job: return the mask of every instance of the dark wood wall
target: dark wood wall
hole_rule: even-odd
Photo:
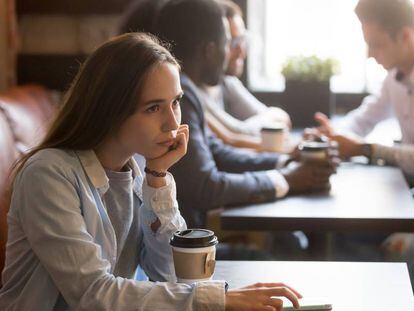
[[[17,61],[18,84],[39,83],[53,89],[64,90],[68,87],[74,76],[77,72],[80,64],[86,57],[85,53],[74,52],[46,53],[41,53],[23,50],[18,54]],[[88,16],[106,16],[121,15],[125,8],[132,0],[31,0],[17,0],[16,6],[18,17],[18,21],[21,22],[25,19],[29,18],[33,19],[40,18],[53,18],[58,16],[61,18],[88,18]]]
[[[130,0],[17,0],[17,10],[18,14],[76,14],[80,15],[97,14],[108,14],[121,13]]]

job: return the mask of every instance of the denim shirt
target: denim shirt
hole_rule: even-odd
[[[3,286],[0,290],[0,310],[224,310],[224,282],[218,281],[197,283],[192,286],[176,283],[169,240],[174,231],[184,229],[186,225],[178,209],[174,179],[169,173],[167,185],[157,189],[149,187],[132,158],[128,163],[134,178],[134,208],[139,209],[140,233],[136,244],[139,256],[134,263],[132,271],[140,264],[151,280],[159,282],[139,281],[114,275],[113,271],[117,258],[116,239],[114,229],[101,198],[108,189],[108,179],[103,168],[93,151],[76,151],[56,149],[46,149],[39,152],[29,159],[16,177],[8,219],[9,226],[5,268],[3,272]],[[155,234],[149,227],[158,217],[161,224]]]

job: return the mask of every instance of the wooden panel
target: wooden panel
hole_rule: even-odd
[[[241,261],[217,261],[214,279],[227,281],[232,289],[259,282],[283,282],[297,289],[304,297],[309,298],[325,297],[332,305],[334,311],[360,311],[375,310],[379,311],[392,310],[414,310],[414,299],[407,268],[406,263],[362,263],[340,262],[309,262]]]
[[[126,6],[132,0],[39,0],[17,0],[17,10],[18,14],[28,14],[26,13],[35,14],[97,14],[120,13],[123,11]]]
[[[81,62],[85,59],[85,55],[37,55],[23,54],[18,56],[18,84],[37,83],[45,86],[48,88],[62,91],[67,89],[77,72]]]

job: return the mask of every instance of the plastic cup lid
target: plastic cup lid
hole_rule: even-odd
[[[321,142],[309,141],[305,141],[300,144],[299,149],[303,151],[318,151],[325,150],[330,147],[328,142]]]
[[[213,246],[217,244],[218,240],[213,231],[205,229],[186,229],[188,230],[179,231],[175,232],[173,236],[170,241],[170,245],[172,246],[186,248],[196,248]]]

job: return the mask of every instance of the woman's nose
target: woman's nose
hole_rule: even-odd
[[[166,119],[164,123],[164,126],[163,131],[169,131],[176,130],[178,129],[181,122],[181,115],[180,110],[169,109],[167,113]]]

